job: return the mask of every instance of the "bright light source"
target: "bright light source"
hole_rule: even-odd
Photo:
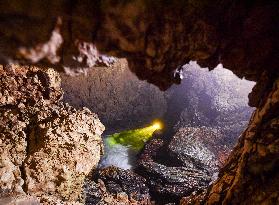
[[[159,130],[163,128],[162,123],[158,121],[155,121],[152,125],[152,126],[155,130]]]

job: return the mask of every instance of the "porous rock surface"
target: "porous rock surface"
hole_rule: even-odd
[[[60,78],[57,72],[49,68],[39,68],[32,66],[9,65],[7,66],[0,66],[1,84],[0,93],[0,138],[1,142],[0,147],[1,164],[0,173],[0,192],[1,198],[6,198],[7,201],[15,199],[11,196],[22,195],[30,195],[38,198],[41,203],[51,204],[68,203],[74,203],[81,199],[80,195],[84,179],[97,164],[100,158],[102,143],[100,136],[104,129],[97,116],[87,109],[77,110],[70,106],[59,102],[62,95],[62,91],[60,87]]]
[[[114,1],[110,0],[98,1],[88,1],[84,4],[73,1],[12,1],[1,1],[0,5],[1,15],[0,21],[1,29],[0,35],[1,61],[5,62],[17,59],[33,62],[24,51],[29,49],[36,54],[37,48],[44,47],[39,50],[41,64],[56,63],[67,67],[67,60],[80,54],[78,47],[79,41],[93,43],[101,51],[122,57],[127,55],[130,68],[141,78],[153,83],[165,89],[175,82],[180,82],[177,68],[191,60],[198,60],[200,65],[213,68],[220,62],[239,76],[258,82],[255,88],[249,96],[251,105],[258,107],[242,137],[232,153],[230,159],[219,176],[219,180],[209,189],[209,197],[205,198],[205,203],[212,204],[239,204],[239,202],[249,204],[278,204],[278,169],[277,164],[278,158],[278,119],[278,68],[279,60],[278,55],[279,41],[278,18],[279,6],[278,1],[247,0],[241,1],[235,0],[213,1],[209,0],[201,1],[184,0],[180,1]],[[49,42],[62,42],[59,38],[50,39],[53,31],[61,33],[63,43],[59,46],[50,46]],[[56,56],[61,57],[59,63]]]
[[[278,34],[278,18],[279,6],[278,1],[249,1],[225,0],[216,2],[211,0],[197,1],[188,0],[162,1],[153,1],[135,0],[131,1],[113,0],[77,2],[67,1],[20,1],[13,0],[9,1],[2,1],[0,5],[1,15],[0,25],[2,29],[0,35],[0,45],[1,61],[20,60],[33,63],[49,63],[68,68],[91,67],[97,56],[94,47],[101,52],[119,57],[127,56],[130,68],[140,79],[145,79],[165,89],[175,82],[180,82],[179,74],[179,67],[187,63],[191,60],[197,60],[200,65],[214,68],[221,63],[240,77],[257,81],[265,69],[270,74],[276,72],[279,61],[277,57],[279,45]]]
[[[91,205],[100,204],[104,202],[104,201],[108,201],[107,197],[112,196],[115,200],[114,204],[118,201],[121,204],[118,196],[123,196],[127,199],[125,203],[132,204],[136,204],[149,205],[151,204],[149,192],[149,188],[147,186],[147,182],[145,178],[137,174],[130,170],[126,170],[112,166],[106,168],[98,170],[93,175],[89,177],[87,182],[85,185],[86,204]]]

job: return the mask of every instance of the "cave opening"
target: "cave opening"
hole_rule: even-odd
[[[187,205],[192,204],[279,204],[279,71],[278,67],[279,61],[279,1],[248,0],[200,1],[186,0],[164,1],[127,1],[119,0],[89,1],[58,1],[10,0],[0,2],[0,85],[0,204],[136,204],[173,204]],[[154,131],[153,119],[159,119],[164,125],[164,129]],[[206,68],[202,69],[194,62],[181,66],[193,59],[202,67],[216,68],[209,73]],[[256,82],[251,92],[252,83],[235,78],[230,71],[239,77]],[[130,140],[132,136],[138,136],[139,141]],[[185,79],[178,85],[172,85],[179,82],[182,75]],[[104,138],[111,147],[104,147]],[[249,101],[250,109],[247,105],[248,92]],[[121,159],[119,153],[126,153]],[[64,73],[77,76],[68,77]],[[222,65],[229,70],[222,69]],[[114,150],[115,145],[120,147]]]
[[[150,193],[157,203],[176,202],[182,197],[194,191],[200,192],[216,179],[219,170],[224,164],[229,154],[247,125],[254,109],[248,106],[248,95],[256,83],[239,78],[220,64],[214,70],[210,71],[206,68],[201,68],[196,62],[192,61],[183,66],[182,79],[181,84],[171,86],[167,91],[162,91],[153,85],[138,79],[129,69],[125,59],[119,59],[110,67],[101,67],[93,69],[85,76],[76,76],[72,77],[62,74],[62,87],[64,91],[64,101],[76,107],[87,107],[97,114],[106,127],[104,135],[105,152],[99,164],[99,170],[92,179],[103,179],[110,187],[112,192],[118,193],[113,187],[120,181],[101,174],[103,170],[109,169],[113,166],[121,168],[122,172],[133,172],[146,179]],[[145,147],[135,150],[128,141],[132,142],[131,137],[138,138],[140,131],[148,128],[154,119],[160,119],[164,125],[164,129],[155,131],[156,129],[144,134],[147,137],[143,140]]]

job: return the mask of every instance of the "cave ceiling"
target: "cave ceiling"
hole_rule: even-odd
[[[213,69],[220,63],[240,77],[244,77],[249,80],[258,81],[264,78],[272,78],[278,75],[279,51],[279,1],[263,1],[259,0],[251,1],[224,0],[216,1],[209,0],[197,1],[188,0],[178,1],[157,1],[135,0],[131,1],[117,0],[89,1],[58,1],[54,0],[46,1],[25,0],[21,1],[0,1],[0,13],[0,60],[3,64],[11,62],[30,63],[50,66],[60,70],[66,70],[85,69],[99,63],[106,63],[102,55],[127,58],[131,70],[140,78],[156,85],[164,90],[173,84],[180,82],[179,73],[181,66],[195,59],[201,66]]]

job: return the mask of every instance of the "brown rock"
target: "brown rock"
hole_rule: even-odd
[[[210,189],[204,201],[207,204],[217,204],[221,203],[228,204],[278,204],[279,200],[279,194],[278,190],[279,180],[278,164],[279,156],[279,149],[270,149],[273,151],[268,151],[267,147],[278,147],[279,125],[278,127],[279,95],[279,80],[277,79],[274,83],[272,88],[266,93],[267,97],[262,102],[260,106],[253,115],[247,129],[242,135],[237,146],[235,147],[226,164],[222,169],[219,175],[219,178]],[[253,149],[254,146],[256,150]]]
[[[82,110],[77,110],[66,104],[59,103],[62,93],[60,86],[60,76],[52,69],[40,69],[36,67],[10,65],[4,66],[1,75],[1,90],[2,97],[0,103],[0,138],[1,142],[0,149],[0,188],[0,195],[15,194],[30,194],[39,198],[41,202],[51,203],[51,201],[61,200],[75,203],[79,199],[85,176],[88,175],[91,170],[95,168],[99,161],[102,147],[101,135],[104,129],[97,116],[84,107]]]
[[[147,2],[138,0],[134,1],[112,1],[108,0],[99,2],[89,1],[77,4],[73,2],[63,1],[59,2],[55,1],[39,2],[33,0],[28,2],[4,1],[0,4],[2,15],[0,23],[2,30],[0,34],[0,45],[1,61],[6,63],[8,59],[14,59],[32,63],[55,64],[60,68],[64,66],[68,71],[79,70],[90,67],[99,61],[102,63],[102,54],[107,54],[119,57],[127,56],[130,68],[139,78],[147,80],[157,85],[164,90],[172,84],[181,81],[174,74],[177,68],[192,60],[196,60],[203,66],[214,68],[220,62],[227,68],[231,70],[240,77],[256,81],[265,69],[270,73],[277,73],[279,43],[278,38],[278,17],[279,5],[277,1],[252,1],[246,0],[235,3],[226,0],[218,3],[208,0],[197,3],[193,1],[177,1],[167,2],[163,1]]]
[[[106,131],[110,132],[114,131],[139,127],[148,124],[156,118],[162,118],[167,108],[167,103],[163,92],[156,87],[140,80],[129,70],[128,64],[125,59],[119,59],[110,67],[98,67],[89,71],[86,76],[82,75],[76,76],[69,76],[61,73],[62,87],[64,92],[63,101],[67,102],[76,107],[81,108],[84,106],[97,113],[99,118],[106,126]]]

